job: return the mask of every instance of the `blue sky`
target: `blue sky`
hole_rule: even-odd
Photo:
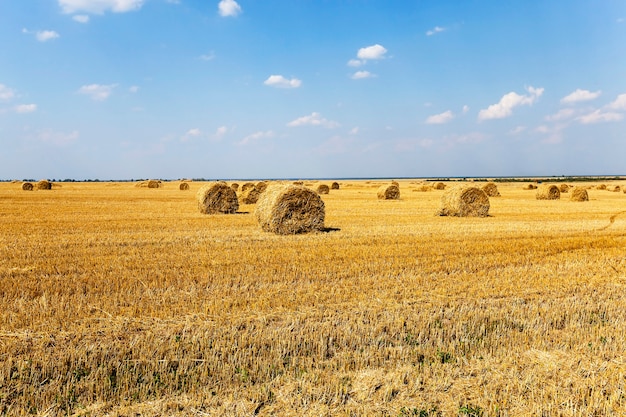
[[[623,0],[400,1],[395,0],[5,0],[0,8],[0,179],[43,178],[106,179],[161,178],[293,178],[584,175],[626,174],[626,4]]]

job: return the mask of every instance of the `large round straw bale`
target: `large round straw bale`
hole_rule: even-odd
[[[269,183],[265,181],[262,181],[255,184],[255,187],[259,193],[263,193],[266,189],[267,188]]]
[[[331,186],[329,187],[333,190],[337,190],[340,189],[340,186],[338,182],[332,182]]]
[[[559,189],[561,193],[568,193],[570,186],[568,184],[562,183],[564,184],[560,184]]]
[[[598,184],[596,187],[596,189],[601,190],[606,190],[607,188],[605,184]]]
[[[531,183],[524,185],[523,188],[525,190],[533,190],[537,189],[537,186],[535,184]]]
[[[161,181],[157,180],[149,180],[147,183],[147,187],[150,188],[159,188],[161,184]]]
[[[30,182],[23,182],[21,188],[23,189],[21,190],[32,191],[34,187],[32,183]]]
[[[575,201],[579,202],[588,201],[589,199],[587,191],[584,187],[574,187],[571,192],[570,195],[570,201]]]
[[[198,207],[201,213],[207,214],[228,213],[235,213],[239,207],[239,203],[237,197],[236,192],[229,187],[224,181],[217,182],[205,185],[200,188],[197,193]]]
[[[330,188],[328,185],[324,184],[319,184],[316,190],[318,194],[329,194]]]
[[[245,192],[246,190],[250,188],[254,188],[255,186],[255,184],[251,182],[247,182],[243,184],[241,188],[241,192]]]
[[[556,200],[560,199],[560,192],[559,188],[555,185],[547,184],[543,184],[537,189],[536,196],[536,200]]]
[[[396,200],[400,198],[400,191],[398,186],[393,184],[388,185],[384,185],[380,186],[377,192],[378,199],[387,200]]]
[[[52,188],[52,183],[47,180],[43,179],[39,181],[38,181],[36,185],[36,189],[39,190],[51,190]]]
[[[437,215],[444,216],[469,217],[488,217],[490,206],[489,198],[484,191],[476,187],[464,185],[461,185],[444,190],[441,200],[441,207]]]
[[[269,187],[261,196],[255,209],[255,215],[261,227],[265,231],[283,235],[304,233],[324,229],[325,209],[324,202],[315,191],[303,186],[275,184]]]
[[[434,186],[433,188],[437,190],[444,190],[446,188],[446,184],[442,182],[437,182]]]
[[[250,188],[246,188],[241,194],[241,200],[242,204],[256,204],[261,194],[254,186]]]
[[[189,188],[190,188],[188,183],[186,182],[181,182],[179,185],[179,189],[182,190],[189,190]]]
[[[496,184],[492,182],[486,183],[488,184],[483,185],[482,190],[486,193],[488,197],[497,197],[501,196],[498,189]]]
[[[237,183],[232,183],[230,187],[235,191],[238,191],[239,187],[239,184]]]

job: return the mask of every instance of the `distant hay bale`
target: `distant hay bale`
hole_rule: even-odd
[[[324,230],[325,208],[323,200],[316,192],[303,186],[275,184],[268,188],[261,196],[255,209],[255,215],[263,231],[284,235],[306,233],[312,231]]]
[[[488,197],[497,197],[501,196],[496,184],[492,182],[489,182],[482,187],[482,190],[486,193]]]
[[[584,187],[575,187],[571,190],[570,197],[570,201],[582,202],[590,200],[589,199],[587,191]]]
[[[537,186],[535,184],[531,183],[524,185],[523,188],[525,190],[533,190],[537,189]]]
[[[439,190],[444,190],[446,188],[446,184],[445,184],[442,182],[437,182],[433,187],[434,189]]]
[[[607,188],[605,184],[598,184],[596,187],[596,189],[601,190],[606,190]]]
[[[197,193],[198,207],[202,214],[234,213],[238,210],[239,204],[236,193],[223,180],[215,183],[205,185],[200,188]]]
[[[318,194],[329,194],[330,188],[328,185],[324,184],[319,184],[321,185],[318,185],[316,190]]]
[[[441,198],[441,207],[437,214],[441,216],[470,217],[488,217],[490,206],[489,198],[485,192],[477,187],[464,185],[460,185],[445,190]]]
[[[414,190],[414,191],[421,192],[428,192],[433,190],[433,187],[430,185],[425,184],[421,184],[415,189]]]
[[[304,182],[302,181],[295,181],[294,180],[293,185],[300,185],[300,186],[304,185]]]
[[[377,192],[378,199],[385,200],[396,200],[400,198],[400,191],[397,185],[392,184],[390,185],[384,185],[380,186]]]
[[[249,187],[244,190],[240,195],[242,204],[256,204],[259,198],[262,193],[257,190],[255,186],[251,187]]]
[[[23,190],[28,191],[32,191],[34,188],[33,184],[30,182],[24,182],[21,187],[22,189]]]
[[[230,187],[235,191],[238,191],[239,187],[239,184],[237,183],[232,183]]]
[[[185,182],[181,182],[179,186],[179,189],[182,190],[189,190],[189,184]]]
[[[613,192],[621,192],[621,187],[618,185],[614,185],[616,186],[611,186],[607,187],[607,190]]]
[[[241,187],[241,192],[245,192],[247,189],[254,188],[255,186],[255,184],[251,182],[245,182]]]
[[[52,183],[47,180],[43,179],[39,181],[38,181],[36,185],[36,189],[39,190],[51,190],[52,188]]]
[[[255,188],[261,193],[263,193],[266,189],[268,186],[268,182],[264,181],[263,181],[256,183]]]
[[[567,184],[560,184],[559,189],[561,193],[568,193],[570,186]]]
[[[560,199],[560,192],[559,188],[555,185],[546,184],[542,184],[537,190],[536,195],[536,200],[556,200]]]
[[[338,182],[333,182],[330,187],[332,190],[336,190],[340,189],[340,186]]]
[[[157,180],[149,180],[147,183],[147,188],[160,188],[161,184],[161,181]]]

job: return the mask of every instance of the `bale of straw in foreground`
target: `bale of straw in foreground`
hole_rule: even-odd
[[[198,207],[201,213],[207,214],[230,213],[234,213],[239,209],[239,204],[236,193],[223,180],[215,183],[205,185],[200,188],[196,194],[198,203]]]
[[[464,185],[451,188],[446,189],[443,194],[441,200],[441,207],[437,215],[444,216],[469,217],[488,217],[490,206],[489,198],[484,191],[476,187]]]
[[[396,200],[400,198],[400,191],[397,185],[392,184],[390,185],[384,185],[380,186],[377,192],[378,199],[387,200]]]
[[[330,187],[332,190],[336,190],[340,189],[340,186],[338,182],[333,182]]]
[[[254,185],[253,187],[249,187],[244,190],[241,194],[241,202],[244,204],[256,204],[261,194],[256,188]]]
[[[189,188],[190,188],[188,183],[186,182],[181,182],[179,186],[179,189],[182,190],[189,190]]]
[[[482,187],[482,190],[486,193],[488,197],[497,197],[501,196],[496,184],[492,182],[489,182]]]
[[[318,194],[329,194],[330,188],[328,185],[324,184],[319,184],[316,190]]]
[[[588,194],[586,189],[583,187],[574,187],[571,192],[570,195],[570,201],[582,202],[590,200],[589,199]]]
[[[52,188],[52,183],[44,179],[41,180],[36,183],[36,189],[39,190],[51,190]]]
[[[34,187],[32,183],[28,182],[24,182],[21,187],[23,189],[21,190],[31,191],[35,188]]]
[[[537,190],[536,195],[536,200],[556,200],[560,199],[560,192],[559,188],[555,185],[546,184],[542,184]]]
[[[255,215],[262,230],[283,235],[304,233],[324,229],[325,209],[324,202],[316,192],[303,186],[275,184],[271,186],[261,195],[255,209]]]

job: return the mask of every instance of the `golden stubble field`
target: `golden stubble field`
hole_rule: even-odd
[[[590,202],[572,203],[564,193],[559,201],[540,201],[519,183],[498,183],[501,197],[491,197],[491,218],[435,217],[442,191],[419,192],[420,181],[400,180],[401,200],[377,201],[376,191],[382,181],[340,181],[341,189],[324,196],[327,232],[284,237],[260,231],[250,205],[241,205],[237,215],[201,215],[194,194],[202,184],[194,182],[183,192],[174,181],[158,189],[137,188],[133,183],[61,183],[49,191],[21,191],[19,183],[0,183],[0,415],[87,416],[622,416],[626,413],[626,193],[589,189]]]

